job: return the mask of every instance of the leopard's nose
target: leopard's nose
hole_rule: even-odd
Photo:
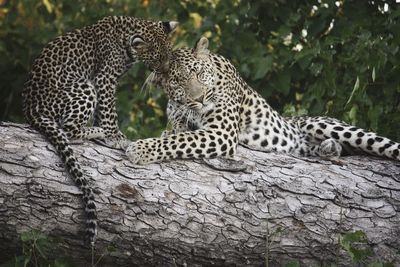
[[[197,98],[195,100],[196,102],[203,103],[204,97],[203,93],[202,95],[201,95]]]

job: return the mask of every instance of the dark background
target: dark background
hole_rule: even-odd
[[[211,51],[224,55],[233,62],[248,83],[260,92],[274,108],[287,115],[324,115],[334,117],[400,141],[400,72],[399,68],[400,6],[394,0],[382,1],[353,0],[339,1],[322,0],[318,1],[278,0],[248,1],[201,0],[189,1],[163,1],[95,0],[89,1],[51,0],[0,0],[0,121],[22,122],[21,91],[31,64],[45,44],[50,40],[70,30],[88,25],[107,15],[124,15],[167,20],[178,20],[181,24],[174,36],[175,47],[191,46],[203,35],[210,39]],[[148,72],[140,63],[132,69],[121,81],[118,90],[118,110],[121,129],[131,138],[157,136],[166,123],[164,110],[166,101],[161,91],[155,89],[140,91]]]

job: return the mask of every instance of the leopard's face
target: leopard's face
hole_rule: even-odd
[[[169,34],[177,27],[178,23],[173,21],[168,22],[143,20],[139,19],[135,19],[135,21],[125,29],[123,36],[123,43],[132,64],[138,61],[144,62],[146,66],[153,70],[158,70],[164,63],[169,56],[170,56],[171,46],[169,39]]]
[[[214,92],[215,74],[214,67],[208,57],[197,57],[196,50],[190,49],[180,49],[173,51],[166,71],[162,73],[156,73],[153,81],[156,85],[161,86],[170,99],[181,105],[185,105],[187,108],[195,110],[201,110],[212,104]]]
[[[162,85],[169,98],[178,103],[183,104],[192,109],[199,110],[208,104],[212,100],[213,90],[214,78],[212,65],[208,61],[198,59],[192,55],[187,55],[181,51],[176,51],[174,54],[174,60],[170,63],[167,77]]]

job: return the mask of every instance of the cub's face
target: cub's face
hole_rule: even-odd
[[[144,20],[140,19],[135,19],[127,28],[125,32],[125,44],[127,53],[133,63],[139,61],[143,62],[148,67],[153,70],[158,70],[166,61],[170,57],[171,49],[171,45],[169,39],[169,34],[177,27],[178,23],[173,21],[168,22]]]

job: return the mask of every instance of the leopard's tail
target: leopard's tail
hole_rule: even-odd
[[[331,138],[337,141],[345,149],[343,150],[353,154],[361,151],[367,154],[379,156],[397,160],[400,160],[400,143],[395,142],[385,137],[380,136],[375,133],[356,127],[335,119],[326,117],[298,117],[291,120],[296,121],[301,131],[309,137],[318,141],[325,140]]]
[[[74,181],[83,193],[83,200],[85,208],[86,220],[86,241],[89,242],[92,247],[94,247],[95,240],[97,232],[97,218],[96,207],[94,201],[94,196],[93,191],[88,184],[88,182],[84,175],[80,165],[76,158],[70,145],[69,146],[69,141],[65,133],[59,125],[53,120],[43,117],[37,117],[29,120],[32,126],[38,130],[47,137],[51,144],[53,144],[60,155],[68,171],[74,180]]]

